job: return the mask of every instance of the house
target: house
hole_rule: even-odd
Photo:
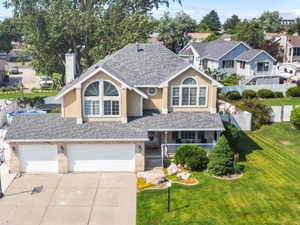
[[[284,60],[284,62],[288,63],[299,62],[300,62],[300,36],[288,36],[286,42],[286,47],[284,55],[285,55]]]
[[[281,25],[287,26],[292,25],[296,23],[296,20],[294,19],[282,19],[280,22]]]
[[[258,74],[268,75],[272,74],[273,70],[273,64],[277,61],[275,59],[263,50],[253,49],[249,46],[243,42],[235,41],[216,40],[211,42],[203,43],[195,43],[191,42],[180,51],[179,55],[191,63],[197,68],[202,71],[206,71],[208,69],[229,75],[234,73],[238,74],[242,76],[250,76]]]
[[[192,42],[202,42],[212,34],[208,32],[204,33],[196,32],[192,32],[194,33],[187,33],[188,38],[189,37]]]
[[[10,168],[13,172],[51,172],[56,173],[79,172],[112,171],[142,171],[153,162],[158,162],[158,166],[162,166],[162,158],[168,153],[174,153],[175,149],[181,145],[188,143],[194,143],[208,149],[212,148],[224,129],[223,123],[217,111],[217,88],[223,86],[216,81],[198,70],[181,58],[160,44],[129,44],[122,49],[96,63],[79,76],[74,78],[75,65],[74,54],[66,54],[66,75],[69,82],[56,97],[62,101],[62,114],[24,115],[16,116],[9,128],[5,139],[11,150]]]

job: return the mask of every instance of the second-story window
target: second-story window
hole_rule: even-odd
[[[225,60],[223,61],[222,62],[222,68],[234,68],[234,60]]]
[[[91,117],[104,116],[118,116],[120,113],[120,98],[119,93],[115,85],[113,84],[109,81],[104,81],[100,80],[102,81],[96,81],[88,85],[84,92],[84,115],[87,116]]]
[[[185,79],[184,79],[181,85],[176,86],[172,86],[172,96],[171,103],[172,101],[172,106],[187,107],[198,106],[206,106],[207,104],[207,86],[199,86],[194,78],[190,77],[189,77]]]

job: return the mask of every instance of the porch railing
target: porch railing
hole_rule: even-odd
[[[201,147],[205,150],[206,150],[208,154],[209,154],[212,149],[215,145],[217,143],[182,143],[178,144],[174,143],[175,144],[171,143],[167,144],[163,144],[161,145],[162,151],[162,155],[163,159],[165,157],[171,156],[175,154],[177,149],[182,146],[185,145],[197,145]]]

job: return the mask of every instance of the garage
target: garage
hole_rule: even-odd
[[[57,149],[57,145],[21,145],[20,144],[18,154],[19,152],[20,166],[21,172],[32,173],[57,173],[58,171]]]
[[[135,144],[73,144],[67,146],[67,150],[69,169],[70,172],[88,172],[111,171],[126,171],[131,172],[135,171]]]

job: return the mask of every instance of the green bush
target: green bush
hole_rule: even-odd
[[[239,84],[240,76],[239,76],[236,74],[232,74],[225,79],[219,82],[221,83],[225,86],[235,86]]]
[[[286,96],[293,97],[300,97],[300,88],[298,87],[291,87],[293,88],[289,88],[286,92]]]
[[[255,98],[257,96],[255,91],[248,89],[243,91],[242,96],[244,98]]]
[[[260,89],[257,93],[257,95],[261,98],[274,98],[275,96],[274,97],[274,92],[272,90],[266,89]]]
[[[254,99],[242,99],[242,100],[238,102],[237,107],[242,110],[252,113],[252,122],[253,128],[257,129],[261,127],[261,125],[268,124],[270,123],[272,108],[269,106],[265,104],[260,100],[256,98]]]
[[[230,146],[228,141],[225,136],[222,136],[218,141],[217,143],[210,154],[208,166],[208,172],[212,174],[218,176],[229,175],[234,173],[235,172],[234,163],[234,153]]]
[[[241,96],[239,92],[237,91],[231,91],[227,93],[226,92],[226,97],[230,100],[240,100],[241,98]]]
[[[182,165],[187,166],[187,168],[193,171],[199,171],[207,168],[208,160],[209,162],[206,151],[200,147],[196,145],[184,145],[177,149],[175,156],[175,162]]]
[[[282,92],[278,91],[274,92],[275,99],[276,98],[283,98],[284,96]]]
[[[296,129],[300,130],[300,105],[297,107],[292,111],[290,119],[292,124],[296,127]]]

